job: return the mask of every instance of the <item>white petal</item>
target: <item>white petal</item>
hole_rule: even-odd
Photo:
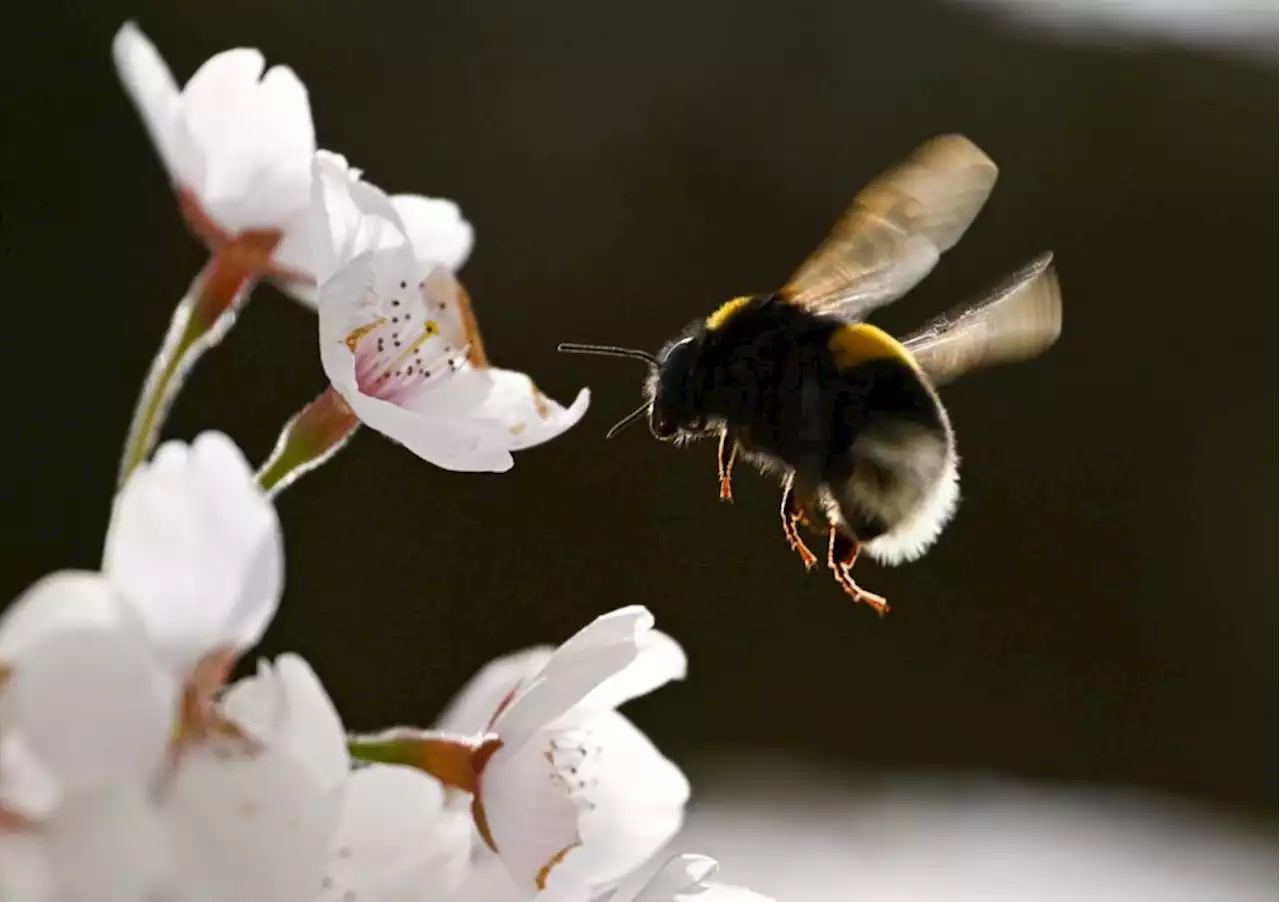
[[[316,146],[307,92],[292,70],[278,65],[263,75],[263,57],[257,50],[238,48],[215,55],[197,70],[181,93],[153,45],[130,22],[119,31],[113,46],[120,77],[139,111],[173,181],[195,193],[204,212],[225,231],[235,233],[248,228],[286,229],[280,263],[294,268],[307,260],[305,239],[290,241],[289,231],[306,224],[296,216],[308,206],[311,156]]]
[[[641,639],[653,627],[653,616],[643,606],[630,606],[602,615],[559,647],[541,671],[499,716],[495,729],[508,747],[517,747],[528,741],[536,732],[564,715],[605,682],[630,667],[639,656]]]
[[[515,689],[542,669],[553,652],[551,646],[539,646],[496,659],[481,669],[451,701],[436,723],[435,729],[443,732],[467,735],[485,732],[500,708],[511,696]]]
[[[176,706],[177,681],[165,672],[151,654],[143,627],[133,612],[118,601],[107,581],[95,573],[59,572],[43,579],[24,592],[0,622],[0,659],[12,671],[0,696],[0,724],[15,732],[61,783],[77,789],[112,781],[141,783],[153,774],[163,759]]]
[[[565,408],[543,394],[526,374],[497,368],[475,369],[467,368],[460,371],[438,391],[422,393],[410,406],[418,414],[436,419],[457,419],[479,434],[490,434],[511,450],[521,450],[545,443],[559,436],[582,419],[590,403],[589,389],[581,389],[570,407]]]
[[[449,411],[430,417],[361,392],[356,383],[354,356],[346,343],[348,335],[377,318],[381,300],[402,282],[411,283],[416,277],[416,263],[406,245],[362,253],[326,281],[320,289],[319,323],[321,360],[327,376],[362,422],[401,444],[426,461],[443,468],[459,471],[505,471],[513,465],[501,432],[478,427]],[[465,369],[447,377],[446,388],[469,370]]]
[[[209,198],[211,211],[231,232],[254,227],[280,227],[290,218],[304,211],[310,201],[311,164],[315,149],[315,138],[306,89],[293,71],[285,65],[270,68],[255,89],[251,105],[241,110],[241,120],[236,127],[245,131],[248,146],[235,148],[244,165],[244,182],[235,184],[228,192],[231,202],[220,211]]]
[[[436,780],[417,770],[400,766],[374,765],[354,772],[348,780],[340,824],[331,844],[329,863],[318,902],[420,902],[425,896],[447,893],[460,886],[466,874],[471,844],[472,819],[469,812],[447,807],[443,788]]]
[[[37,833],[24,831],[10,833],[0,832],[0,902],[57,902],[57,889],[47,859],[43,837]]]
[[[346,737],[339,715],[317,676],[307,662],[297,655],[285,654],[277,658],[273,666],[261,662],[256,676],[240,680],[229,689],[221,703],[221,712],[251,736],[271,748],[274,754],[287,756],[298,766],[304,768],[318,785],[333,787],[345,780],[350,762],[346,747]]]
[[[50,867],[58,882],[62,899],[101,902],[134,902],[154,898],[166,875],[168,851],[159,816],[141,787],[118,787],[72,798],[53,820],[42,828]]]
[[[378,286],[374,251],[365,251],[321,281],[318,293],[319,346],[322,366],[327,377],[348,403],[360,393],[357,384],[354,355],[347,345],[348,337],[378,316]],[[378,254],[379,265],[385,268],[403,267],[406,279],[412,271],[412,258],[407,252],[389,249]]]
[[[481,847],[480,851],[475,855],[462,883],[453,892],[431,897],[431,902],[529,902],[530,894],[517,888],[498,856],[485,847]]]
[[[257,486],[246,460],[230,439],[219,433],[203,433],[189,448],[174,441],[161,446],[152,462],[140,466],[117,498],[106,542],[104,571],[131,605],[138,611],[158,648],[174,666],[186,672],[205,654],[221,647],[244,649],[258,642],[274,614],[282,591],[283,569],[282,537],[276,512]]]
[[[624,670],[610,678],[594,690],[577,706],[580,710],[596,712],[614,709],[635,698],[648,694],[671,681],[685,679],[687,668],[687,660],[684,651],[674,639],[657,630],[648,630],[637,637],[638,653],[636,659]]]
[[[176,884],[181,898],[198,902],[232,902],[261,899],[276,902],[312,902],[323,877],[330,837],[338,822],[343,785],[323,784],[288,754],[271,748],[253,757],[219,757],[209,746],[196,746],[184,759],[167,803],[168,828],[171,839]]]
[[[398,215],[388,197],[377,188],[361,180],[358,171],[351,168],[341,155],[322,150],[316,152],[312,161],[311,197],[308,211],[313,260],[311,269],[320,285],[365,252],[405,246],[407,241],[400,226]],[[416,264],[409,262],[404,279],[418,281]]]
[[[514,461],[507,449],[491,433],[474,429],[465,420],[427,417],[379,399],[358,394],[346,399],[362,422],[402,445],[425,461],[443,469],[459,472],[506,472],[512,468]]]
[[[742,888],[711,882],[709,878],[717,872],[718,864],[714,859],[699,855],[684,854],[673,858],[641,886],[622,889],[608,898],[607,902],[774,902],[769,898]]]
[[[515,884],[526,893],[543,887],[557,864],[579,841],[578,825],[579,807],[569,796],[558,781],[555,768],[544,754],[547,750],[542,743],[535,741],[523,746],[503,746],[490,760],[482,776],[480,796],[491,835],[503,863]]]
[[[315,260],[311,230],[313,220],[309,202],[289,215],[282,222],[283,236],[272,255],[272,263],[281,268],[298,274],[300,278],[277,278],[273,280],[278,287],[314,311],[318,303],[318,289],[313,275]]]
[[[647,861],[679,831],[691,787],[679,769],[659,752],[646,736],[618,712],[607,712],[573,730],[561,733],[548,731],[552,758],[563,781],[584,805],[578,824],[581,845],[569,852],[561,866],[566,874],[590,886],[602,887],[618,881]]]
[[[180,93],[170,71],[154,46],[133,22],[127,22],[117,33],[113,41],[113,57],[122,83],[142,118],[145,127],[171,178],[179,183],[192,174],[178,155],[175,140],[181,114]]]
[[[449,200],[403,194],[393,196],[391,200],[415,254],[419,261],[425,264],[421,274],[424,278],[432,264],[440,264],[454,271],[460,269],[470,254],[474,241],[474,232],[470,223],[463,217],[457,204]]]
[[[7,727],[0,734],[0,804],[14,813],[36,822],[43,821],[51,816],[64,797],[64,785],[36,754],[21,731]]]
[[[317,311],[319,304],[319,288],[313,281],[278,281],[277,287],[305,307],[313,311]],[[286,258],[278,252],[274,259],[280,260],[282,264],[308,273],[313,263],[311,244],[309,240],[294,242],[286,249],[290,255],[287,259],[293,262],[285,262]],[[286,237],[297,232],[291,231],[286,233]],[[284,247],[283,241],[280,247]]]
[[[263,55],[255,49],[238,48],[218,53],[203,64],[185,85],[182,94],[184,120],[194,143],[204,154],[206,167],[200,182],[191,186],[200,198],[210,216],[225,226],[221,218],[249,184],[255,164],[255,135],[250,131],[257,87],[264,65]]]

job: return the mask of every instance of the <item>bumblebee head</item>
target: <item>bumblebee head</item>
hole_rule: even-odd
[[[692,328],[665,346],[657,356],[640,350],[612,346],[563,343],[558,347],[561,352],[590,354],[638,359],[648,363],[650,370],[644,386],[645,403],[611,427],[607,437],[613,437],[623,428],[647,414],[651,432],[658,439],[667,441],[699,435],[707,430],[707,422],[700,405],[700,383],[695,377],[704,337],[697,328]]]
[[[695,374],[702,343],[700,335],[687,335],[668,343],[658,355],[658,363],[646,384],[650,432],[658,439],[666,441],[705,431],[706,423],[699,397],[700,389]]]

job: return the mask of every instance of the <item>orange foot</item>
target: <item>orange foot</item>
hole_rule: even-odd
[[[731,476],[732,470],[738,451],[738,445],[736,440],[730,439],[726,428],[721,434],[718,452],[718,465],[720,492],[719,496],[721,500],[732,501]]]
[[[781,507],[781,511],[784,533],[790,547],[799,554],[806,569],[810,569],[817,563],[817,558],[806,545],[799,533],[796,525],[804,519],[803,511],[798,499],[794,484],[794,476],[790,476],[787,480]]]
[[[859,543],[833,526],[830,533],[828,564],[837,582],[854,600],[869,604],[881,617],[890,611],[886,598],[858,587],[851,575],[851,570],[857,558],[860,548]]]

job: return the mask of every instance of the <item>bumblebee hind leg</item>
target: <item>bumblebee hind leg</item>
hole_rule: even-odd
[[[881,616],[889,612],[889,607],[884,597],[867,591],[858,586],[851,576],[851,570],[860,552],[860,543],[833,523],[830,531],[828,565],[832,571],[837,582],[854,600],[868,604]]]
[[[813,498],[807,497],[802,500],[796,486],[796,478],[794,472],[786,478],[781,506],[781,516],[783,524],[784,534],[791,548],[799,554],[807,570],[811,569],[818,560],[808,547],[799,533],[797,526],[803,521],[807,522],[805,508],[812,505]]]
[[[721,500],[732,501],[731,474],[739,448],[738,439],[730,437],[728,428],[721,432],[718,454],[718,464],[720,495]]]

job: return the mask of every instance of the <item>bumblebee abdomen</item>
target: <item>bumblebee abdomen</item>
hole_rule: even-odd
[[[872,556],[889,563],[912,559],[927,550],[952,514],[958,499],[957,464],[953,437],[945,411],[932,388],[910,360],[895,354],[864,360],[840,371],[842,391],[834,438],[837,451],[831,460],[826,483],[845,524]],[[865,341],[865,333],[856,340]]]
[[[848,528],[873,556],[892,562],[917,556],[932,542],[951,513],[956,500],[955,457],[950,427],[935,393],[906,348],[874,325],[844,323],[767,296],[730,300],[707,319],[702,373],[705,413],[723,423],[761,465],[777,464],[794,471],[804,484],[822,485]]]

